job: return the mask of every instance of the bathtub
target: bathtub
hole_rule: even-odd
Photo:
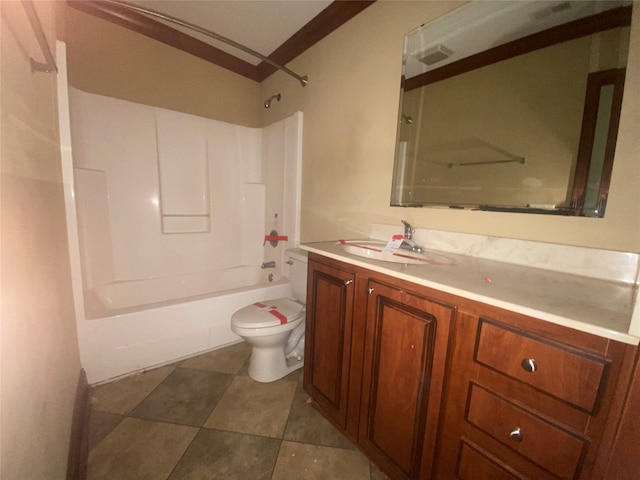
[[[88,307],[92,317],[106,316],[126,310],[144,308],[152,308],[157,305],[187,301],[202,297],[224,296],[236,292],[258,289],[264,286],[273,286],[287,282],[286,278],[268,269],[262,269],[256,266],[241,266],[222,270],[148,279],[116,282],[98,287],[88,293],[93,302]]]
[[[101,286],[85,292],[85,319],[77,325],[83,363],[90,385],[166,364],[239,341],[239,337],[232,332],[230,326],[231,315],[237,310],[253,302],[282,297],[292,297],[291,286],[287,278],[275,272],[255,266],[242,266],[223,270],[160,278],[119,282]]]

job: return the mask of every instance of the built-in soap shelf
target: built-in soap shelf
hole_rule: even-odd
[[[205,233],[210,231],[210,193],[206,120],[199,117],[178,112],[156,109],[155,113],[160,209],[162,221],[162,234],[180,233]]]

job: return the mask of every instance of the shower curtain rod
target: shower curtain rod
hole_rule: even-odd
[[[32,72],[57,73],[58,71],[56,64],[41,23],[36,11],[32,0],[23,0],[22,3],[29,21],[32,27],[38,43],[45,58],[45,63],[36,61],[34,58],[30,57],[30,67]]]
[[[284,66],[277,63],[265,56],[235,41],[221,35],[185,21],[166,14],[161,13],[151,9],[141,7],[117,0],[102,0],[106,3],[116,5],[146,15],[158,18],[195,31],[227,44],[244,52],[258,58],[263,61],[279,69],[298,80],[303,87],[307,85],[308,81],[308,76],[301,76]]]

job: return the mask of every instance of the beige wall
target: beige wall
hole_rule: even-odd
[[[257,127],[262,102],[258,83],[144,36],[71,8],[67,6],[65,22],[69,77],[69,83],[74,87],[89,92],[183,112],[249,127]]]
[[[304,112],[302,224],[302,242],[368,235],[371,222],[398,224],[400,219],[406,219],[419,227],[636,252],[640,252],[640,137],[635,134],[640,128],[640,8],[635,8],[631,50],[621,126],[609,201],[605,219],[574,218],[430,208],[412,209],[389,207],[399,96],[399,82],[404,33],[453,9],[465,2],[428,1],[414,2],[380,0],[287,65],[298,73],[309,75],[309,85],[303,88],[298,81],[281,72],[276,73],[259,85],[141,36],[70,9],[69,58],[71,83],[76,87],[89,91],[247,125],[268,125],[299,110]],[[283,98],[268,110],[262,108],[263,100],[276,93],[281,93]]]
[[[1,325],[1,425],[2,444],[0,477],[4,480],[23,479],[65,479],[72,414],[80,366],[72,298],[59,153],[55,75],[29,72],[29,54],[39,60],[43,59],[24,13],[22,2],[2,2],[0,81],[2,85],[1,106],[1,286],[2,290]],[[53,2],[36,2],[39,16],[45,28],[50,45],[54,46]]]
[[[295,80],[282,73],[276,73],[262,83],[263,97],[279,90],[284,97],[277,107],[263,112],[263,122],[267,124],[298,109],[304,110],[302,229],[302,242],[366,236],[372,222],[396,224],[403,218],[419,227],[628,251],[640,252],[640,137],[637,133],[640,129],[640,2],[635,3],[631,48],[618,144],[609,201],[605,219],[551,217],[538,215],[467,211],[429,208],[415,209],[389,207],[399,95],[399,83],[404,33],[461,4],[441,1],[405,2],[383,0],[376,3],[287,65],[298,73],[309,75],[309,85],[302,89]]]

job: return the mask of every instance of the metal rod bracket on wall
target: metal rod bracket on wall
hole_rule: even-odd
[[[49,46],[41,23],[38,17],[32,0],[23,0],[22,3],[37,40],[41,50],[47,63],[37,61],[30,57],[30,66],[32,72],[57,73],[58,71],[53,55]]]

